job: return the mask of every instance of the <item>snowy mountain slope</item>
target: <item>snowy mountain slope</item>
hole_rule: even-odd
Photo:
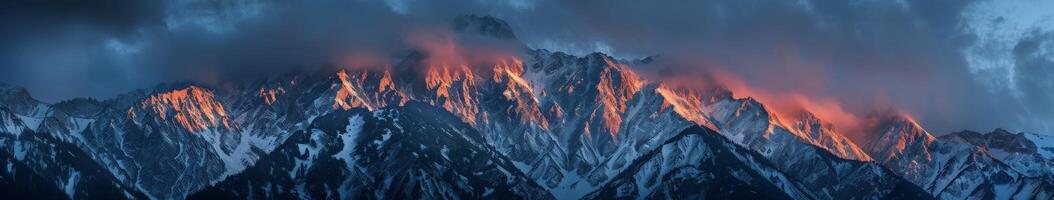
[[[1042,156],[1047,159],[1054,159],[1054,136],[1032,133],[1025,133],[1024,136],[1036,145],[1037,149],[1037,153],[1038,153]]]
[[[1043,151],[1039,146],[1047,136],[1029,133],[1011,133],[1003,129],[997,129],[987,133],[981,133],[970,131],[963,131],[953,133],[939,137],[940,140],[956,143],[967,144],[984,148],[990,155],[1008,165],[1025,176],[1034,177],[1042,177],[1054,181],[1054,160],[1050,157],[1044,156]]]
[[[0,163],[4,164],[0,171],[0,193],[5,194],[5,198],[18,199],[64,199],[69,198],[64,191],[57,187],[46,178],[33,172],[31,168],[20,163],[5,151],[0,151]]]
[[[275,100],[289,97],[276,94],[269,102],[255,90],[247,89],[242,93],[224,94],[189,84],[181,83],[160,86],[152,90],[137,90],[109,100],[76,99],[64,101],[51,105],[40,103],[41,109],[23,109],[43,114],[19,114],[9,111],[0,126],[9,133],[22,134],[25,130],[34,134],[43,134],[59,143],[70,144],[87,153],[84,160],[98,163],[121,182],[154,198],[179,198],[212,182],[222,180],[226,175],[236,173],[270,151],[295,130],[305,127],[311,118],[333,110],[328,103],[315,109],[315,104],[301,102],[316,102],[331,87],[321,84],[290,88],[290,90],[304,89],[295,103]],[[4,96],[4,100],[14,99],[16,103],[0,102],[4,105],[25,105],[21,102],[40,102],[28,97],[16,97]],[[11,88],[9,94],[28,95],[23,89]],[[317,113],[302,112],[314,109]],[[315,81],[294,79],[292,81]],[[227,108],[230,104],[238,107]]]
[[[737,198],[793,199],[813,199],[812,194],[802,190],[802,186],[792,181],[768,163],[764,158],[757,154],[737,146],[710,129],[695,126],[685,130],[653,151],[646,153],[607,184],[585,198],[592,199],[677,199],[710,198],[722,199]]]
[[[276,198],[327,199],[334,198],[349,199],[397,199],[408,198],[421,199],[552,199],[548,192],[528,178],[509,161],[485,144],[481,135],[471,127],[458,121],[456,117],[442,110],[424,104],[412,102],[402,107],[380,109],[370,112],[363,109],[335,112],[321,117],[313,123],[308,132],[298,132],[257,165],[195,195],[190,198]]]
[[[13,112],[6,107],[0,107],[0,132],[16,136],[28,131],[31,132],[32,130],[26,123]]]
[[[37,184],[50,185],[60,190],[60,194],[66,198],[142,198],[146,196],[134,189],[127,186],[92,160],[87,158],[92,157],[75,145],[71,144],[61,138],[69,138],[67,132],[59,132],[49,129],[50,125],[51,107],[33,98],[25,89],[6,85],[0,87],[4,91],[0,97],[0,144],[0,148],[8,157],[3,164],[9,168],[7,172],[12,177],[41,177],[35,180],[27,180],[26,184]],[[87,122],[81,121],[80,126],[84,126]],[[11,171],[17,168],[24,169],[20,171]]]
[[[825,149],[835,155],[842,158],[855,160],[869,161],[873,159],[862,149],[845,136],[835,131],[832,124],[826,122],[809,112],[805,112],[800,116],[800,120],[789,128],[795,130],[807,135],[807,138],[812,139],[811,143]]]
[[[0,154],[3,158],[1,164],[6,169],[0,176],[8,178],[4,190],[27,189],[30,190],[11,193],[14,195],[30,197],[48,197],[49,194],[27,193],[34,191],[39,192],[59,190],[57,194],[63,198],[92,199],[106,198],[111,199],[142,198],[147,197],[138,191],[125,185],[111,174],[92,160],[89,155],[73,145],[59,141],[46,133],[33,131],[17,118],[12,119],[16,114],[4,107],[0,107],[0,115],[4,116],[5,128],[0,131]],[[23,133],[13,133],[14,130],[21,130]],[[48,185],[54,189],[41,188]]]
[[[980,147],[992,157],[1000,161],[1021,174],[1022,177],[1030,182],[1044,183],[1036,187],[1045,188],[1048,193],[1054,184],[1054,161],[1049,157],[1045,157],[1042,152],[1041,145],[1048,136],[1041,135],[1030,133],[1011,133],[1003,129],[997,129],[987,133],[981,133],[970,131],[963,131],[953,133],[939,137],[940,140],[954,143],[970,145]]]
[[[38,132],[46,132],[52,137],[66,143],[78,145],[83,145],[82,140],[84,139],[78,133],[83,132],[93,122],[98,118],[101,113],[105,110],[107,105],[103,102],[93,99],[77,98],[56,103],[50,106],[47,112],[43,117],[38,119],[41,121]]]
[[[187,86],[174,89],[160,88],[146,96],[129,96],[129,105],[114,105],[108,108],[87,128],[80,132],[72,133],[95,159],[123,181],[147,193],[154,198],[179,198],[211,181],[219,180],[226,174],[239,169],[252,162],[251,158],[245,158],[256,152],[240,144],[246,140],[238,134],[236,124],[226,116],[222,103],[216,99],[210,90],[192,86]]]
[[[965,199],[969,198],[998,199],[1050,199],[1054,188],[1049,179],[1029,176],[1018,171],[995,157],[985,148],[966,143],[957,142],[963,138],[946,138],[950,140],[939,140],[924,130],[911,118],[894,116],[886,120],[877,127],[872,137],[858,142],[875,157],[877,161],[941,199]]]
[[[771,155],[789,143],[795,142],[814,145],[825,149],[841,158],[866,161],[872,159],[865,152],[843,136],[835,132],[820,119],[809,113],[802,114],[801,120],[792,124],[786,122],[759,102],[751,98],[735,99],[729,94],[717,94],[713,101],[708,105],[709,115],[713,117],[721,128],[723,133],[731,139],[745,146],[750,146],[755,148],[764,155]]]
[[[417,84],[420,88],[414,88],[414,79],[396,81],[384,77],[414,77],[389,68],[377,71],[363,70],[340,70],[318,85],[332,84],[321,94],[310,108],[333,107],[320,109],[322,114],[327,109],[363,108],[372,109],[383,106],[404,104],[403,99],[420,99],[453,112],[463,121],[478,120],[474,127],[483,131],[487,142],[516,162],[518,167],[540,183],[564,198],[576,198],[591,191],[622,171],[643,152],[649,151],[685,127],[700,123],[709,123],[708,117],[698,103],[700,96],[673,91],[660,84],[635,83],[643,85],[625,101],[625,112],[616,116],[620,121],[618,128],[623,138],[608,152],[601,152],[592,139],[593,132],[605,133],[610,138],[610,129],[590,127],[584,124],[599,122],[604,127],[604,118],[589,118],[596,116],[564,113],[562,105],[598,106],[592,103],[604,100],[581,100],[582,96],[588,97],[600,94],[599,89],[587,89],[581,93],[572,93],[575,82],[590,83],[574,77],[594,77],[587,72],[601,73],[607,70],[623,70],[608,57],[601,54],[595,54],[585,58],[574,57],[566,54],[537,51],[537,64],[528,66],[517,62],[496,64],[490,80],[476,80],[482,83],[470,83],[453,77],[483,77],[472,71],[461,71],[459,75],[447,74],[438,77],[453,79],[432,79],[447,85],[443,91],[437,87],[428,90],[427,84]],[[882,174],[881,168],[848,168],[838,175],[819,180],[828,181],[825,186],[835,183],[838,178],[845,178],[849,175],[863,172]],[[870,179],[860,177],[860,183],[878,184],[898,180],[892,176]],[[289,101],[284,96],[304,96],[287,90],[275,98],[276,105]],[[856,191],[854,187],[843,186],[834,193],[849,195]],[[467,97],[471,100],[445,101],[449,96]],[[478,111],[478,115],[465,117],[469,110]],[[604,88],[594,85],[587,85],[583,88]],[[546,87],[549,85],[571,85],[563,87]],[[834,155],[824,159],[837,160]],[[889,190],[877,190],[877,195]],[[817,151],[812,145],[807,150]],[[606,81],[596,79],[596,84]],[[577,124],[578,128],[565,126]],[[565,94],[554,94],[554,90]],[[301,80],[300,84],[309,84]]]
[[[419,100],[446,109],[483,132],[489,143],[518,163],[519,168],[548,188],[566,196],[560,198],[576,198],[594,189],[622,170],[642,152],[648,151],[691,124],[711,124],[698,102],[700,96],[675,92],[659,84],[646,83],[625,64],[603,54],[593,54],[581,57],[561,53],[539,50],[528,52],[527,61],[511,58],[469,67],[456,64],[423,63],[430,56],[424,52],[411,53],[398,65],[390,68],[336,71],[318,83],[299,80],[299,84],[318,85],[307,91],[322,91],[306,112],[316,115],[338,109],[361,107],[372,109],[389,105],[402,104],[407,99]],[[292,90],[286,90],[285,96],[306,96]],[[275,95],[274,88],[260,90]]]
[[[637,152],[661,142],[692,123],[674,115],[687,109],[671,104],[667,95],[661,95],[656,86],[644,83],[627,65],[601,53],[578,57],[557,52],[530,51],[532,66],[515,57],[496,59],[489,63],[428,63],[428,52],[414,51],[393,67],[338,70],[321,74],[300,74],[269,81],[254,89],[264,98],[251,101],[244,94],[233,98],[234,121],[256,123],[261,120],[241,120],[262,116],[276,121],[299,120],[301,124],[328,112],[358,108],[374,109],[392,105],[400,105],[409,100],[426,102],[454,113],[463,121],[479,129],[490,144],[519,163],[522,169],[550,188],[567,188],[589,177],[588,185],[598,185],[635,157]],[[468,17],[459,31],[485,31],[478,35],[494,36],[489,32],[507,30],[507,25],[490,17]],[[265,102],[273,107],[282,107],[271,114],[244,114],[258,111],[239,112],[243,107],[252,108],[255,102]],[[705,117],[693,116],[693,121],[705,122]],[[600,172],[594,168],[609,168]],[[487,26],[478,29],[471,26]]]
[[[116,177],[119,183],[134,188],[154,198],[179,198],[212,182],[220,180],[226,175],[235,173],[253,162],[287,136],[287,131],[306,120],[285,118],[279,119],[266,117],[276,113],[304,113],[292,111],[250,112],[267,108],[254,94],[252,100],[261,102],[236,110],[225,109],[227,99],[236,99],[237,95],[216,94],[211,90],[188,84],[160,85],[152,90],[137,90],[106,101],[79,98],[48,105],[32,99],[23,88],[6,87],[0,106],[16,106],[29,113],[7,112],[0,127],[16,135],[27,131],[35,137],[48,137],[51,145],[69,145],[86,154],[82,160],[103,165],[107,176]],[[56,165],[29,166],[43,168]],[[45,173],[45,177],[61,175]],[[14,146],[4,145],[10,149]]]
[[[924,191],[912,186],[912,183],[900,178],[888,170],[877,164],[869,162],[870,158],[864,151],[814,116],[808,113],[803,114],[800,121],[792,125],[786,123],[762,104],[750,98],[740,99],[733,98],[729,92],[718,90],[706,105],[708,113],[720,129],[719,133],[737,144],[759,153],[769,160],[789,177],[799,181],[804,185],[804,190],[813,191],[816,199],[844,199],[863,196],[874,197],[893,197],[893,195],[924,196]]]
[[[265,198],[269,199],[350,197],[373,198],[455,198],[506,197],[578,199],[593,192],[590,197],[611,197],[621,189],[635,188],[632,197],[645,198],[664,196],[698,197],[691,189],[716,180],[738,182],[705,194],[732,195],[718,192],[737,187],[745,195],[774,193],[775,188],[795,199],[924,198],[926,190],[943,199],[1016,196],[1024,199],[1049,197],[1050,177],[1034,176],[1045,168],[1033,158],[977,150],[970,145],[943,145],[916,126],[893,126],[870,143],[851,141],[822,120],[805,111],[798,121],[790,121],[750,98],[736,99],[723,88],[677,88],[658,80],[645,80],[630,66],[641,62],[622,61],[600,53],[577,56],[564,53],[523,48],[522,52],[464,61],[439,59],[444,55],[415,48],[391,66],[327,68],[316,71],[296,71],[257,81],[216,88],[184,83],[131,92],[109,100],[75,99],[48,105],[32,99],[25,90],[6,86],[0,104],[19,108],[0,116],[0,130],[47,139],[45,144],[71,147],[112,177],[120,188],[132,188],[151,198],[216,197]],[[521,45],[505,22],[490,16],[468,16],[456,19],[453,26],[459,35],[509,45]],[[1054,150],[1054,139],[1035,139],[1037,153],[1048,161]],[[348,126],[358,116],[369,129],[353,135]],[[681,135],[686,127],[700,126],[718,133]],[[18,143],[0,145],[12,155],[19,155]],[[45,173],[39,177],[68,181],[69,175]],[[706,155],[722,157],[719,163],[703,159]],[[375,143],[354,138],[379,138],[386,142]],[[433,191],[424,196],[406,195],[421,190]],[[29,163],[24,166],[34,170],[48,167]],[[733,174],[709,180],[707,174]],[[466,169],[487,172],[480,176]],[[463,160],[456,154],[478,159]],[[707,171],[713,169],[738,169],[730,171]],[[369,190],[394,191],[374,194]],[[400,165],[379,161],[395,160]]]
[[[48,109],[48,105],[32,97],[28,91],[25,88],[8,85],[4,83],[0,83],[0,106],[6,107],[12,112],[25,117],[42,117]],[[35,129],[37,126],[31,126],[29,127]]]

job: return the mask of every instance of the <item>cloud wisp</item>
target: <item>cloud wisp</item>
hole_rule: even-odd
[[[47,102],[78,96],[106,97],[163,82],[189,80],[215,83],[259,78],[292,69],[336,65],[380,65],[392,62],[408,49],[436,47],[470,48],[465,45],[442,45],[451,38],[442,34],[455,17],[466,14],[491,15],[508,21],[516,35],[527,47],[563,51],[580,55],[599,51],[625,59],[657,56],[654,63],[635,67],[647,74],[670,69],[688,79],[726,74],[719,82],[751,89],[749,93],[778,107],[797,107],[815,111],[836,123],[850,123],[878,110],[898,109],[915,117],[928,129],[938,134],[963,129],[993,129],[1000,126],[1014,130],[1054,133],[1054,99],[1053,28],[1047,27],[1054,11],[1031,10],[1022,2],[958,0],[852,1],[818,0],[786,1],[739,1],[647,2],[615,0],[606,2],[527,0],[489,1],[319,1],[299,2],[275,1],[236,2],[214,1],[112,1],[102,4],[55,4],[30,2],[0,4],[0,27],[7,33],[0,36],[0,68],[2,81],[25,86]]]

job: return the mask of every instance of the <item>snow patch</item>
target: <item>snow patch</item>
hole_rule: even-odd
[[[391,138],[392,134],[391,130],[386,129],[385,132],[385,134],[383,134],[381,139],[379,140],[375,140],[373,143],[378,146],[378,148]]]
[[[70,134],[75,142],[76,143],[81,143],[86,144],[89,142],[86,138],[82,133],[87,129],[90,124],[95,122],[95,119],[77,118],[72,118],[71,123],[73,124],[70,128]]]
[[[333,155],[334,158],[339,159],[345,161],[346,165],[349,169],[353,166],[356,159],[353,155],[356,147],[356,143],[355,141],[361,132],[364,121],[361,116],[357,115],[352,117],[351,117],[344,133],[339,135],[340,139],[342,140],[343,146],[340,151]]]
[[[441,150],[440,152],[443,157],[448,160],[450,160],[449,153],[449,149],[444,145]]]
[[[10,118],[4,117],[3,118],[3,122],[2,127],[4,128],[3,131],[17,136],[21,134],[24,129],[24,127],[19,125],[20,124],[16,124],[16,121]]]
[[[1035,143],[1041,156],[1047,159],[1054,159],[1054,136],[1043,135],[1032,133],[1027,133],[1023,135],[1028,139]]]
[[[60,179],[59,184],[63,187],[61,187],[66,194],[70,199],[74,199],[75,190],[76,184],[79,179],[79,172],[74,170],[70,176],[65,181],[61,180]]]
[[[23,123],[28,128],[31,130],[36,131],[43,120],[39,118],[32,117],[15,114]]]
[[[14,147],[14,154],[16,159],[20,161],[25,159],[27,152],[22,142],[16,141]]]
[[[317,158],[319,154],[324,147],[323,143],[322,138],[325,134],[324,132],[318,129],[312,129],[311,134],[311,139],[310,144],[297,144],[298,151],[301,153],[300,156],[307,156],[307,158],[301,159],[298,157],[294,160],[295,164],[293,169],[289,173],[290,178],[296,178],[301,168],[305,170],[310,169],[313,165],[313,163]]]

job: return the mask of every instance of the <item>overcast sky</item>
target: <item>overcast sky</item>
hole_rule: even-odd
[[[485,1],[435,1],[413,0],[364,1],[155,1],[119,1],[44,3],[33,1],[0,2],[0,81],[28,88],[36,97],[49,102],[84,96],[103,98],[164,82],[187,80],[209,82],[255,78],[298,67],[311,67],[357,60],[386,60],[411,46],[406,37],[446,26],[454,17],[466,14],[491,15],[508,21],[519,38],[530,47],[582,54],[601,52],[624,59],[658,55],[656,63],[641,70],[668,68],[694,76],[701,74],[722,74],[776,101],[785,97],[803,97],[817,106],[859,116],[891,107],[909,113],[936,134],[966,129],[987,131],[1001,126],[1012,131],[1054,133],[1054,8],[1054,0],[1008,0],[986,1],[948,0],[853,1],[839,0],[737,1],[558,1],[530,0]]]

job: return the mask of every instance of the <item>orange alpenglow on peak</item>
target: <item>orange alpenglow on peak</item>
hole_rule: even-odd
[[[605,122],[606,127],[612,136],[617,140],[618,136],[619,128],[622,122],[620,115],[625,112],[628,106],[626,104],[640,89],[644,82],[625,65],[606,58],[606,62],[609,67],[603,69],[600,76],[600,80],[596,87],[598,94],[598,100],[603,105],[601,114]]]
[[[357,91],[352,82],[351,78],[345,70],[340,70],[337,75],[340,81],[341,82],[333,87],[339,87],[336,95],[334,100],[333,109],[339,109],[348,110],[352,108],[363,107],[369,110],[374,110],[374,107],[363,100],[365,99],[361,92]]]
[[[664,84],[657,88],[656,91],[664,100],[661,106],[661,111],[672,108],[674,112],[682,117],[699,125],[711,128],[711,129],[718,130],[714,124],[704,117],[704,113],[707,107],[703,105],[703,95],[693,90],[671,88]]]
[[[258,95],[259,97],[263,98],[264,102],[269,105],[274,104],[277,100],[278,95],[284,94],[285,92],[284,88],[280,87],[275,87],[277,88],[272,88],[268,89],[264,88],[261,88]]]
[[[502,93],[506,100],[515,102],[514,112],[520,116],[520,123],[525,124],[535,124],[544,129],[549,129],[549,122],[542,114],[541,107],[539,107],[539,101],[535,92],[529,82],[521,77],[524,73],[523,62],[517,59],[507,62],[499,62],[493,69],[493,81],[498,84],[504,84],[504,89]],[[556,109],[556,105],[552,108]]]
[[[390,71],[391,70],[385,69],[382,77],[378,86],[378,93],[382,93],[387,91],[390,90],[396,90]]]
[[[237,125],[230,120],[223,105],[216,99],[211,91],[194,86],[190,86],[185,88],[168,92],[157,94],[143,100],[140,104],[140,109],[145,110],[154,111],[163,120],[174,120],[187,130],[193,132],[201,131],[216,127],[222,127],[231,130],[237,129]],[[135,117],[136,115],[130,113],[130,117]]]
[[[352,71],[346,70],[341,70],[337,72],[337,82],[330,87],[336,90],[332,107],[334,110],[339,109],[348,110],[354,108],[365,108],[368,110],[373,110],[391,105],[403,105],[411,98],[397,89],[391,75],[390,69],[387,68],[382,71],[378,71],[367,69],[356,70]]]
[[[434,91],[434,96],[430,103],[434,105],[438,104],[443,108],[451,112],[459,114],[465,122],[471,125],[477,125],[476,115],[480,112],[477,106],[478,100],[475,96],[477,80],[475,75],[468,65],[464,64],[458,65],[433,65],[428,67],[428,70],[424,78],[428,90]]]

